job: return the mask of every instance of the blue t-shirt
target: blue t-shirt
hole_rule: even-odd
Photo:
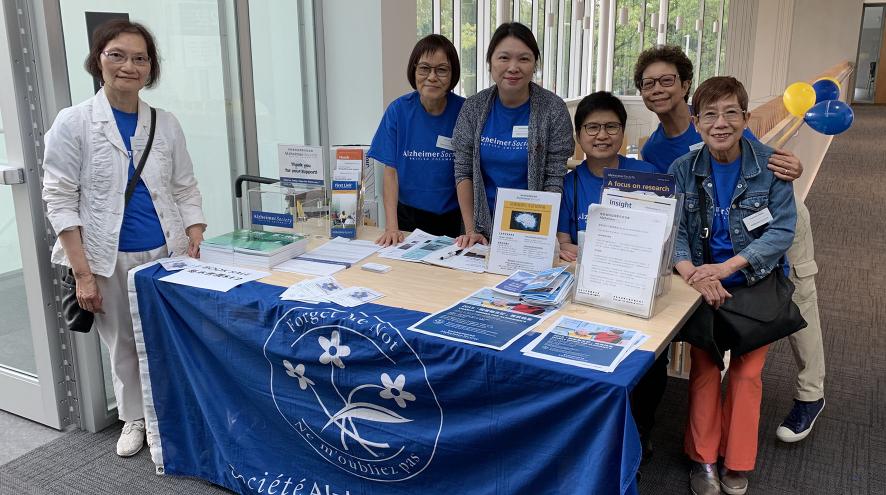
[[[124,211],[119,240],[118,251],[127,252],[135,252],[148,251],[163,246],[166,242],[163,231],[149,192],[143,181],[139,178],[132,196]],[[135,172],[131,142],[131,138],[135,133],[137,126],[138,114],[125,112],[112,108],[117,126],[130,157],[127,180],[127,186]]]
[[[530,113],[530,101],[515,108],[506,108],[496,96],[482,132],[480,142],[480,158],[484,184],[490,212],[494,217],[494,212],[497,188],[528,189],[528,140],[527,136]],[[515,129],[519,125],[527,132],[516,134],[523,137],[515,137]]]
[[[734,192],[738,183],[741,170],[741,155],[735,160],[729,163],[720,163],[711,157],[711,179],[714,184],[715,200],[711,236],[709,241],[712,260],[715,263],[722,263],[734,256],[735,254],[729,231],[729,215]],[[721,281],[722,285],[726,287],[746,284],[746,279],[743,272],[739,270]]]
[[[669,137],[665,134],[662,124],[660,123],[642,148],[642,158],[656,167],[658,173],[667,173],[671,164],[678,158],[689,152],[692,146],[702,142],[702,138],[692,123],[690,123],[688,129],[680,135],[673,137]],[[757,139],[749,129],[745,127],[743,134],[746,138],[756,141]]]
[[[577,231],[586,229],[586,224],[588,209],[591,204],[600,204],[604,182],[603,178],[595,176],[587,166],[587,162],[583,161],[575,170],[566,175],[564,179],[558,225],[558,232],[569,233],[573,243],[577,243]],[[618,169],[654,173],[657,169],[650,163],[618,155],[619,162]],[[576,195],[575,186],[576,180],[578,184],[577,205],[575,201]]]
[[[373,138],[368,156],[397,170],[398,182],[398,200],[405,205],[437,214],[449,212],[458,208],[454,176],[454,155],[449,144],[441,143],[448,148],[438,147],[438,138],[451,139],[457,117],[465,99],[451,92],[447,93],[447,102],[443,113],[436,116],[429,114],[422,106],[418,92],[413,92],[398,98],[389,105]]]

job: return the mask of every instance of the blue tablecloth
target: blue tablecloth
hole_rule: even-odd
[[[223,294],[159,281],[168,272],[154,264],[131,275],[130,291],[154,463],[166,474],[197,476],[240,493],[350,495],[365,494],[619,494],[636,492],[635,474],[641,457],[638,433],[630,412],[629,391],[652,363],[654,353],[636,351],[610,374],[529,358],[519,352],[529,336],[500,352],[441,339],[405,330],[425,313],[371,304],[348,310],[331,304],[307,304],[279,300],[283,287],[250,282]]]

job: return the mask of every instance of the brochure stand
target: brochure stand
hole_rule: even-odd
[[[330,227],[330,202],[327,187],[320,185],[309,185],[295,184],[289,187],[275,184],[252,188],[247,191],[249,205],[256,209],[251,210],[246,228],[252,230],[260,231],[265,230],[296,233],[307,236],[328,235]]]

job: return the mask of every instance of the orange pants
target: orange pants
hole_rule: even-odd
[[[684,442],[684,450],[693,461],[705,463],[716,463],[719,457],[724,457],[726,468],[737,471],[751,471],[754,467],[758,445],[758,433],[762,392],[762,372],[768,345],[738,357],[730,358],[725,400],[721,400],[721,388],[720,371],[707,352],[699,348],[691,346],[691,366],[689,382],[689,415]]]

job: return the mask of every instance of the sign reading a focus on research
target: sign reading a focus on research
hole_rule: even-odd
[[[316,185],[325,185],[325,180],[322,147],[297,145],[287,145],[279,144],[278,149],[279,173],[281,184],[288,186],[299,184]]]

